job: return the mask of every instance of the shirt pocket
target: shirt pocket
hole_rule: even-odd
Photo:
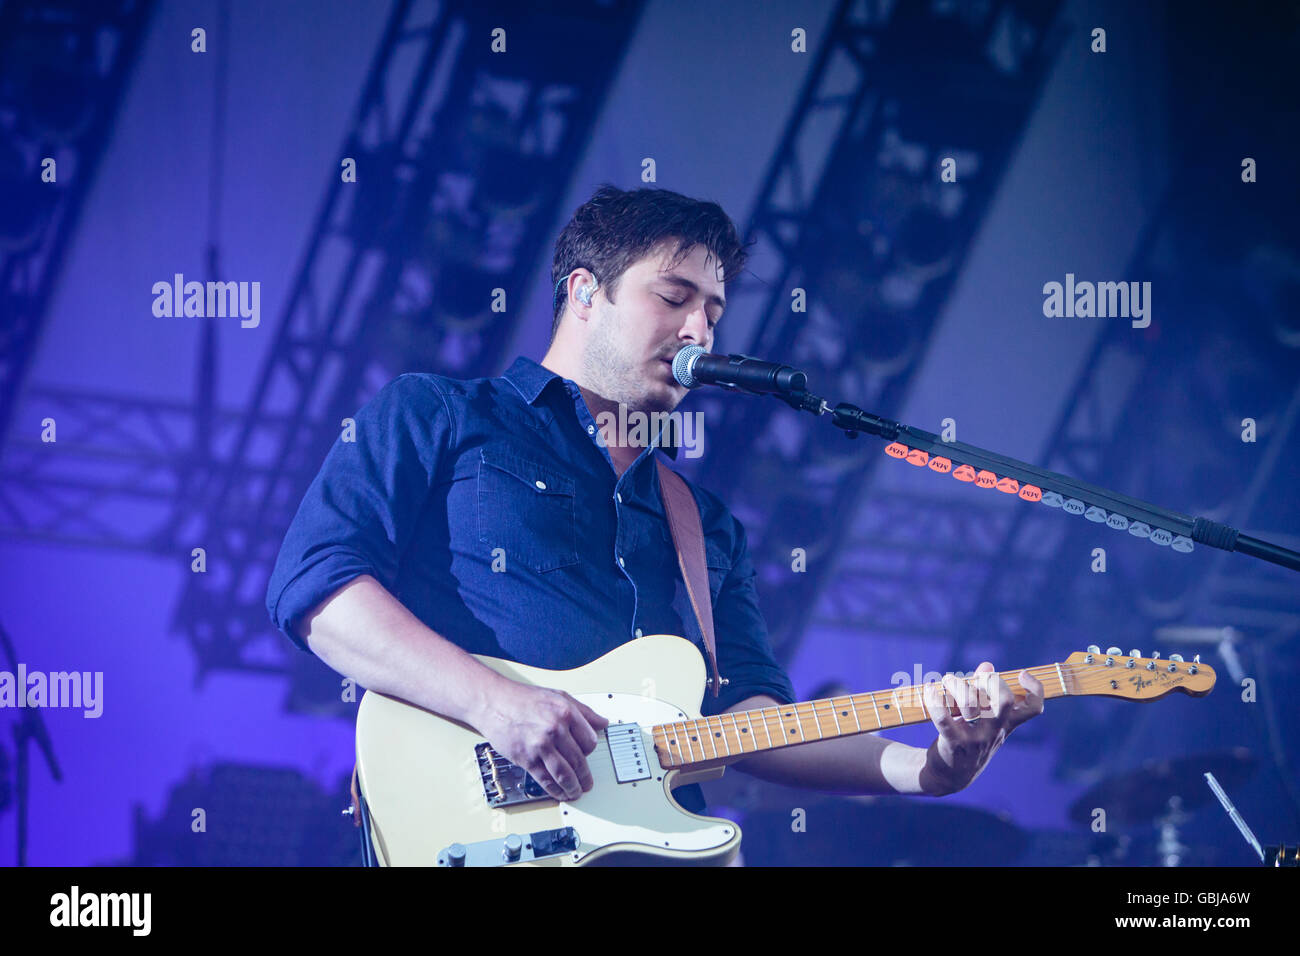
[[[732,567],[730,555],[710,541],[706,540],[705,554],[709,580],[711,602],[716,607],[721,588]]]
[[[575,506],[575,480],[546,466],[498,449],[482,448],[477,478],[477,520],[479,540],[490,549],[503,548],[507,564],[518,560],[539,573],[578,564]]]

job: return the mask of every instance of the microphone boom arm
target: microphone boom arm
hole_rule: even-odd
[[[1300,572],[1300,553],[1239,532],[1236,528],[1209,519],[1183,514],[962,442],[942,440],[938,435],[869,413],[847,402],[831,407],[824,399],[803,389],[773,395],[795,409],[819,415],[830,413],[831,423],[853,438],[864,432],[890,441],[885,450],[889,456],[987,488],[994,488],[1032,502],[1040,502],[1138,536],[1180,552],[1192,552],[1194,542],[1229,551],[1236,551]]]

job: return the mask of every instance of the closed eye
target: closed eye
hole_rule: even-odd
[[[678,301],[671,300],[666,297],[659,295],[660,298],[668,304],[675,307],[682,306],[686,300]],[[715,328],[719,319],[717,318],[710,318],[708,321],[708,326],[711,330]]]

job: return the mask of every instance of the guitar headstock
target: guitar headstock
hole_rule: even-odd
[[[1212,690],[1216,681],[1215,669],[1199,661],[1199,654],[1189,663],[1176,653],[1165,660],[1158,656],[1144,657],[1135,650],[1124,656],[1116,646],[1103,653],[1095,644],[1086,650],[1070,655],[1062,665],[1069,695],[1105,695],[1140,701],[1152,701],[1177,690],[1193,696],[1204,696]]]

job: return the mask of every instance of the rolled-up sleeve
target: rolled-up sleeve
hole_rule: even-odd
[[[287,531],[268,583],[266,603],[273,624],[301,648],[308,649],[296,629],[304,615],[350,580],[367,573],[392,591],[398,563],[435,481],[438,466],[454,438],[454,425],[445,398],[428,375],[406,374],[394,379],[357,413],[353,429],[343,428],[307,491]]]
[[[713,611],[718,665],[721,675],[728,680],[717,699],[707,691],[701,709],[705,716],[715,715],[751,696],[766,694],[783,703],[794,703],[794,689],[786,671],[776,660],[771,649],[766,624],[758,604],[756,588],[756,572],[749,554],[745,529],[738,519],[729,515],[734,527],[731,569],[723,583]]]

